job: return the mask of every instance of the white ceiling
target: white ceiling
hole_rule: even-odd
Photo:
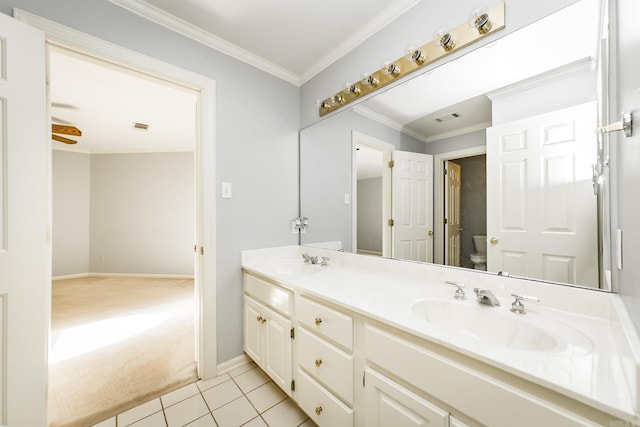
[[[74,146],[52,141],[53,149],[91,153],[117,152],[121,153],[142,152],[166,152],[191,151],[195,150],[197,92],[150,76],[56,47],[51,46],[49,57],[49,83],[52,123],[74,125],[82,131],[82,137],[67,137],[79,141]],[[133,128],[136,122],[149,124],[148,131],[143,131]]]

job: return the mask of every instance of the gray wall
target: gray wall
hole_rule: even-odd
[[[383,210],[382,195],[383,191],[382,184],[382,177],[374,177],[376,178],[361,179],[357,181],[357,249],[382,253],[383,252],[382,239],[382,232]]]
[[[91,246],[90,273],[102,273],[194,275],[193,247],[195,240],[195,187],[194,152],[179,153],[107,154],[91,155],[91,216],[90,239]]]
[[[53,180],[53,249],[52,276],[94,273],[194,275],[193,249],[195,225],[194,153],[101,154],[93,155],[53,150],[52,176]]]
[[[482,129],[477,131],[455,136],[440,140],[431,142],[425,145],[425,153],[428,154],[434,155],[476,147],[486,145],[486,129]]]
[[[290,220],[298,215],[298,165],[297,150],[299,123],[299,88],[293,85],[126,11],[106,1],[58,0],[54,2],[38,0],[0,0],[0,12],[11,15],[13,6],[20,8],[113,43],[214,79],[216,83],[215,125],[216,143],[216,189],[223,181],[233,183],[233,199],[217,199],[216,214],[216,283],[204,283],[209,287],[216,286],[218,364],[242,354],[242,280],[240,250],[294,244],[299,240],[290,231]]]
[[[52,276],[83,274],[89,272],[90,237],[90,184],[91,178],[90,155],[59,151],[53,151],[52,160]]]

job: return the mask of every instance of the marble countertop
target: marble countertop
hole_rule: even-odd
[[[447,268],[437,265],[406,262],[298,246],[245,251],[242,255],[242,269],[274,279],[294,291],[319,297],[342,306],[352,311],[395,327],[561,393],[628,422],[640,425],[640,362],[639,339],[618,295],[597,291],[521,279],[506,278],[470,270]],[[531,350],[516,343],[506,346],[501,342],[474,338],[473,334],[425,321],[419,310],[411,310],[415,303],[424,300],[481,315],[487,309],[495,321],[529,327],[555,339],[543,341],[542,349]],[[511,293],[540,297],[541,303],[525,302],[527,315],[513,314],[509,309],[513,300]],[[498,308],[477,304],[473,290],[474,286],[491,290],[502,304]],[[315,256],[326,256],[330,258],[327,266],[304,264],[301,255],[305,252]],[[455,287],[446,284],[445,280],[466,283],[467,300],[453,299]],[[504,334],[496,334],[498,340],[504,339]]]

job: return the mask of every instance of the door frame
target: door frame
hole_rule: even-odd
[[[444,231],[444,161],[486,154],[486,144],[463,149],[434,155],[434,263],[439,264],[444,264],[444,252],[445,248],[444,241],[445,236]]]
[[[357,131],[352,131],[352,195],[351,199],[352,211],[352,244],[353,252],[357,254],[357,162],[356,151],[357,145],[365,145],[373,149],[383,152],[383,168],[382,172],[383,178],[383,193],[382,197],[383,203],[383,212],[389,213],[387,219],[391,218],[391,169],[384,166],[384,162],[391,160],[392,153],[396,147],[392,144]],[[383,215],[383,228],[382,237],[383,257],[390,257],[392,244],[392,227],[385,227],[385,215]]]
[[[217,375],[216,294],[215,200],[216,196],[215,129],[215,80],[116,45],[14,7],[13,17],[44,32],[47,46],[56,45],[69,49],[144,73],[188,87],[200,92],[197,119],[195,160],[196,202],[196,244],[199,249],[196,254],[195,268],[196,306],[196,357],[198,376],[203,379],[209,379]],[[49,148],[47,155],[49,166],[51,163],[51,151]]]

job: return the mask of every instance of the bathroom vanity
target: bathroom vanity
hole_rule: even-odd
[[[364,426],[415,425],[461,426],[631,426],[640,424],[639,373],[639,344],[637,335],[617,295],[537,282],[424,264],[297,246],[247,251],[241,255],[244,272],[244,351],[320,426]],[[537,297],[541,302],[523,301],[525,314],[512,312],[513,294]],[[500,305],[478,304],[474,287],[490,292]],[[462,283],[466,299],[459,299],[456,287],[445,282]],[[310,254],[318,264],[304,261],[302,254]],[[329,259],[320,266],[322,257]]]

